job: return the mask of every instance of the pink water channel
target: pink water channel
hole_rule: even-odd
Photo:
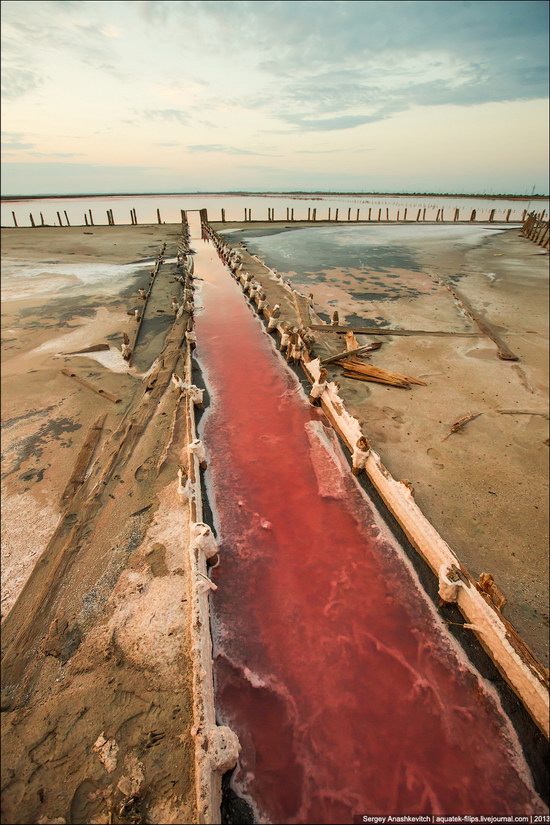
[[[280,823],[350,823],[357,814],[529,814],[546,810],[534,789],[518,741],[493,689],[481,679],[449,636],[445,625],[426,597],[410,565],[351,474],[321,412],[311,407],[211,243],[196,239],[195,275],[203,279],[197,299],[197,353],[212,401],[200,428],[210,457],[206,480],[221,544],[221,564],[212,574],[219,589],[212,595],[217,709],[220,721],[232,726],[243,747],[233,785],[252,802],[259,820]]]

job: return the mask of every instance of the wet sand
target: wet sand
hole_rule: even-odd
[[[188,520],[176,491],[178,466],[186,436],[185,423],[167,370],[157,369],[157,401],[146,407],[144,376],[164,346],[175,319],[170,305],[175,267],[168,261],[176,255],[180,227],[142,227],[3,230],[2,383],[2,553],[3,683],[2,768],[3,822],[193,822],[196,818],[189,627],[187,558]],[[120,355],[123,331],[132,337],[136,322],[127,312],[143,305],[136,290],[148,287],[153,262],[163,241],[167,243],[165,259],[154,287],[131,369]],[[74,495],[62,498],[79,453],[94,423],[104,418],[99,442]],[[63,366],[122,399],[116,405],[61,373]],[[125,422],[133,421],[144,430],[132,443],[124,433]],[[66,354],[98,343],[110,349],[83,355]]]
[[[405,227],[357,227],[355,239],[352,228],[338,229],[338,245],[329,233],[323,239],[323,227],[299,230],[289,225],[274,227],[241,224],[232,226],[228,236],[233,243],[245,238],[249,248],[284,275],[304,294],[313,293],[315,311],[327,321],[337,308],[341,322],[474,333],[472,338],[380,337],[384,345],[368,359],[373,365],[422,378],[428,385],[406,390],[344,378],[340,367],[330,367],[328,379],[340,381],[347,409],[361,421],[366,434],[393,476],[411,482],[418,505],[474,575],[489,571],[508,599],[504,612],[540,660],[548,664],[548,531],[547,508],[548,458],[548,293],[547,254],[519,235],[518,230],[480,232],[474,243],[459,242],[460,228],[430,228],[424,236]],[[446,280],[460,291],[521,359],[516,363],[498,360],[495,344],[468,318],[444,284]],[[265,284],[269,304],[281,303],[283,317],[297,323],[296,306],[259,264],[247,256],[245,267]],[[342,336],[317,334],[316,352],[323,357],[346,348]],[[483,413],[456,433],[449,435],[452,424],[466,414]],[[375,339],[357,335],[360,345]],[[364,245],[365,233],[376,232]],[[228,228],[216,223],[217,231]]]

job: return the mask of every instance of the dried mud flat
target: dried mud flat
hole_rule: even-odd
[[[3,616],[2,741],[2,822],[39,823],[192,822],[196,819],[187,564],[188,515],[176,492],[177,470],[186,437],[186,419],[170,380],[172,371],[181,367],[181,348],[187,317],[175,322],[169,296],[176,293],[174,258],[181,234],[178,226],[2,230],[4,265],[2,325],[2,612]],[[137,322],[127,311],[141,306],[137,288],[147,288],[153,263],[163,242],[168,246],[153,289],[131,369],[119,354],[123,332],[131,336]],[[67,485],[86,440],[94,452],[73,485]],[[116,404],[61,372],[62,367],[121,399]],[[66,354],[103,343],[104,350],[79,356]],[[99,438],[88,440],[95,424]]]
[[[548,312],[548,255],[513,228],[501,232],[489,227],[324,226],[303,228],[282,224],[215,224],[234,246],[244,239],[248,250],[284,276],[304,295],[312,294],[315,313],[328,322],[336,309],[343,324],[468,333],[472,337],[388,336],[356,336],[359,344],[380,340],[383,346],[367,358],[371,365],[421,378],[428,386],[403,389],[345,378],[337,365],[328,366],[329,380],[339,381],[347,410],[361,421],[363,431],[394,477],[410,483],[418,505],[474,576],[489,572],[508,599],[503,611],[542,663],[548,665]],[[299,318],[296,304],[256,259],[244,254],[245,268],[262,282],[270,305],[281,304],[281,317],[301,327],[309,320],[307,301],[301,301]],[[517,363],[499,360],[496,347],[447,287],[459,292],[518,357]],[[316,333],[315,354],[325,358],[345,349],[344,335]],[[470,414],[478,416],[450,435],[453,423]]]

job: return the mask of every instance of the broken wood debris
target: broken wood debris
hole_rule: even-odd
[[[67,376],[73,378],[84,386],[102,397],[106,398],[114,403],[120,403],[121,399],[105,389],[99,387],[76,373],[64,368],[60,371]]]
[[[466,424],[473,420],[482,415],[481,412],[467,414],[458,419],[453,423],[449,432],[443,440],[445,440],[455,433],[462,429]]]
[[[351,359],[341,361],[340,365],[344,368],[344,377],[353,378],[359,380],[376,382],[407,389],[411,389],[411,384],[426,386],[425,382],[411,376],[401,374],[363,363],[357,360]]]

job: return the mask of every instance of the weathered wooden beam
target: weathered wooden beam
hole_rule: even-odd
[[[504,341],[499,336],[489,322],[484,319],[480,315],[472,306],[467,298],[459,292],[448,281],[442,281],[443,284],[449,291],[465,311],[468,316],[476,323],[481,332],[491,339],[497,347],[498,356],[501,360],[510,361],[519,361],[519,357],[511,351]]]
[[[399,329],[379,328],[371,326],[351,326],[320,324],[312,324],[307,328],[317,331],[331,333],[343,333],[352,332],[356,334],[369,335],[377,335],[412,336],[417,335],[424,336],[447,337],[480,337],[482,333],[478,332],[471,333],[465,332],[458,332],[435,330],[415,330]]]
[[[321,360],[321,365],[326,365],[338,362],[350,356],[363,352],[375,351],[382,346],[382,342],[373,342],[357,348],[351,349],[330,357]]]
[[[74,379],[85,387],[91,390],[102,397],[106,398],[114,403],[120,403],[122,399],[116,396],[110,392],[104,389],[99,387],[86,379],[83,378],[76,373],[62,367],[61,372],[65,375]]]
[[[101,436],[106,416],[102,414],[94,423],[91,427],[80,449],[72,472],[68,482],[61,496],[61,500],[64,504],[73,497],[79,487],[83,484],[86,479],[86,472]]]

